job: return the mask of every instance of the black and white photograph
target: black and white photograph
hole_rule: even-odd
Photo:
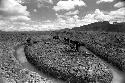
[[[125,0],[0,0],[0,83],[125,83]]]

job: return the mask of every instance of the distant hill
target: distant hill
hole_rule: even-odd
[[[79,31],[100,31],[113,32],[125,32],[125,23],[115,23],[111,24],[107,21],[102,21],[104,22],[98,22],[86,25],[80,27],[76,27],[72,28],[72,30]]]
[[[32,34],[37,34],[35,33],[41,34],[41,32],[45,34],[46,33],[52,32],[55,31],[53,32],[57,31],[55,32],[66,31],[74,30],[77,31],[98,31],[113,32],[125,32],[125,22],[121,23],[115,23],[111,24],[107,21],[102,21],[104,22],[97,22],[86,25],[81,26],[79,27],[75,27],[71,29],[68,28],[68,27],[64,29],[59,30],[47,31],[4,31],[0,30],[0,34],[7,32],[9,34],[16,33],[20,34],[19,33],[23,34],[21,33],[27,34],[25,33]]]

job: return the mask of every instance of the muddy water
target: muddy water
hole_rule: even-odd
[[[124,77],[125,79],[125,73],[120,72],[114,68],[112,68],[113,74],[114,74],[114,78],[112,82],[113,83],[125,83]]]
[[[27,62],[23,64],[24,67],[32,71],[37,73],[41,76],[49,79],[52,80],[53,83],[66,83],[60,80],[57,80],[51,77],[47,76],[44,74],[40,72],[31,65],[31,64]]]
[[[22,65],[23,67],[29,70],[37,73],[41,76],[46,78],[50,80],[54,83],[66,83],[60,80],[55,79],[44,74],[40,72],[30,64],[27,60],[23,51],[24,51],[23,47],[21,47],[17,49],[16,53],[17,57],[16,55],[17,60],[19,60],[19,61]]]
[[[24,53],[23,52],[23,48],[21,47],[22,48],[18,48],[17,50],[17,54],[16,57],[18,61],[19,59],[19,61],[23,66],[23,67],[28,69],[32,71],[37,73],[43,77],[51,79],[54,83],[66,83],[60,80],[57,80],[51,77],[47,76],[44,74],[40,72],[31,65],[27,60]],[[125,77],[125,73],[118,71],[118,70],[107,63],[107,65],[109,65],[113,73],[113,79],[112,83],[125,83],[124,79]],[[105,63],[106,63],[106,62],[105,61]]]

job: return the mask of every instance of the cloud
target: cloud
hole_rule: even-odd
[[[90,24],[95,22],[102,21],[109,21],[109,23],[118,22],[125,22],[125,8],[123,7],[124,8],[120,8],[116,10],[108,12],[106,11],[102,11],[99,9],[95,9],[95,11],[86,15],[82,18],[80,19],[81,18],[77,15],[69,15],[63,14],[65,15],[61,15],[55,14],[57,15],[57,19],[56,24],[59,25],[61,26],[59,27],[69,27],[70,28],[77,27]]]
[[[77,6],[81,7],[82,6],[86,6],[86,3],[81,0],[69,0],[67,1],[59,1],[55,7],[54,5],[53,9],[56,11],[65,10],[69,10],[73,9]]]
[[[27,11],[27,7],[20,4],[16,1],[14,0],[1,0],[0,7],[0,18],[1,16],[4,20],[4,18],[7,19],[8,17],[9,20],[14,19],[18,20],[16,18],[20,19],[19,20],[23,19],[24,20],[29,20],[31,19],[27,16],[29,16],[29,12]]]
[[[48,0],[49,4],[50,3],[53,4],[53,0]],[[47,0],[44,0],[46,1],[47,1]]]
[[[124,22],[125,22],[125,7],[121,8],[120,8],[114,11],[112,11],[108,14],[114,19],[111,19],[111,21]]]
[[[96,22],[98,21],[95,19],[95,14],[87,14],[82,20],[82,21],[88,23],[86,24],[90,24]]]
[[[53,4],[53,0],[34,0],[33,3],[37,3],[37,8],[46,7],[50,8],[48,7]]]
[[[48,3],[53,4],[53,0],[37,0],[37,2],[41,2],[41,3],[45,2]]]
[[[56,14],[57,15],[57,19],[56,19],[55,23],[57,27],[67,28],[71,28],[75,27],[79,25],[79,19],[80,19],[78,15],[65,15],[67,14],[62,15]]]
[[[67,14],[62,15],[56,14],[57,15],[57,19],[62,20],[60,21],[65,22],[63,21],[64,19],[66,23],[72,23],[76,22],[79,18],[79,16],[77,15],[71,15],[73,16],[69,15],[65,15]]]
[[[37,12],[37,9],[33,9],[34,12]]]
[[[109,21],[112,17],[111,16],[107,14],[106,16],[104,13],[104,12],[98,9],[96,9],[94,14],[95,14],[94,18],[97,20],[102,21]]]
[[[25,16],[13,16],[9,18],[11,21],[29,21],[31,19]]]
[[[70,11],[64,14],[67,15],[74,15],[79,14],[79,10],[74,10],[76,11]]]
[[[81,19],[80,18],[78,15],[68,15],[62,14],[64,15],[55,14],[57,15],[57,19],[54,22],[51,20],[44,21],[42,24],[41,22],[39,23],[31,22],[31,24],[28,20],[28,22],[22,22],[24,21],[20,22],[16,21],[15,22],[7,21],[8,20],[4,21],[0,20],[0,27],[1,27],[0,29],[6,31],[16,31],[14,30],[19,31],[42,31],[57,30],[66,28],[70,28],[70,29],[74,27],[77,27],[90,24],[95,22],[102,21],[107,21],[111,22],[113,21],[122,22],[124,21],[125,23],[125,14],[124,16],[125,10],[124,12],[125,8],[119,8],[119,9],[105,13],[105,11],[101,11],[100,9],[95,9],[95,11],[86,15],[86,16]]]
[[[16,0],[17,2],[21,4],[21,3],[25,3],[27,1],[23,0]]]
[[[121,8],[120,8],[116,10],[110,12],[109,14],[113,16],[121,16],[121,15],[125,16],[125,7]]]
[[[45,23],[52,23],[52,21],[50,20],[46,20],[41,22]]]
[[[114,7],[119,8],[125,6],[125,2],[119,2],[115,4]]]
[[[109,15],[105,15],[103,12],[98,9],[94,9],[96,10],[92,13],[90,13],[86,15],[82,18],[82,21],[88,23],[89,24],[100,21],[109,21],[110,17]]]
[[[96,19],[100,19],[105,21],[114,22],[112,21],[119,22],[125,22],[125,8],[121,8],[113,11],[108,12],[108,14],[106,16],[102,11],[101,13],[103,14],[97,14],[99,15],[95,16]]]
[[[125,22],[125,8],[121,8],[113,11],[107,12],[107,14],[104,14],[106,13],[98,9],[95,9],[95,12],[91,14],[87,14],[84,18],[84,19],[88,19],[90,22],[95,21],[103,21],[116,22]]]
[[[6,21],[0,20],[0,30],[5,31],[47,31],[52,30],[59,29],[59,27],[55,27],[53,23],[47,23],[45,24],[37,22],[32,21],[28,22],[30,21],[26,22],[22,22],[14,21],[16,22],[10,21],[4,20]]]
[[[103,2],[108,2],[109,3],[115,1],[113,0],[99,0],[95,3],[99,4]]]
[[[118,9],[113,11],[107,12],[109,11],[103,11],[99,9],[95,9],[95,11],[90,13],[86,15],[82,18],[80,18],[77,14],[77,13],[74,14],[75,11],[70,11],[64,14],[60,15],[61,14],[55,14],[57,15],[57,19],[56,19],[54,27],[59,27],[60,29],[65,28],[70,28],[77,27],[90,24],[95,22],[102,21],[109,21],[110,23],[117,22],[125,22],[125,8],[120,8]]]

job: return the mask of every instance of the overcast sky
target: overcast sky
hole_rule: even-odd
[[[23,30],[27,29],[30,30],[46,30],[53,29],[57,28],[58,29],[66,27],[72,28],[72,27],[84,25],[99,21],[113,21],[124,22],[125,20],[125,4],[123,1],[117,0],[0,0],[0,24],[1,29],[8,30],[20,29]]]

